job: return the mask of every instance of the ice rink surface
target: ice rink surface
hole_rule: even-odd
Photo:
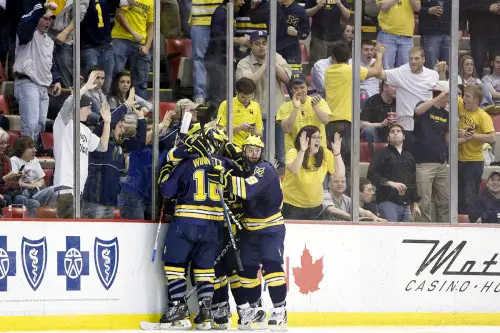
[[[320,328],[314,327],[309,328],[305,327],[301,328],[289,328],[287,332],[298,333],[327,333],[378,333],[385,332],[394,333],[398,332],[407,333],[500,333],[500,326],[464,326],[430,327],[412,327],[406,326],[402,327],[384,326],[380,326],[376,327],[324,327]],[[147,332],[142,330],[113,330],[107,331],[93,330],[91,331],[48,331],[52,333],[73,333],[77,332],[96,333],[142,333]],[[185,332],[187,331],[171,330],[162,330],[162,332]],[[272,332],[268,330],[256,330],[250,332]],[[206,331],[190,330],[186,332],[208,332]],[[40,332],[33,331],[29,333],[47,333],[47,331],[42,331]],[[213,330],[210,332],[225,332],[222,330]],[[236,329],[230,329],[229,332],[234,332],[239,331]],[[11,332],[14,333],[20,333],[18,332]]]

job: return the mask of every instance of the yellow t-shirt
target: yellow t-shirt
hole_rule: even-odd
[[[251,124],[255,124],[256,129],[262,131],[263,129],[263,124],[260,106],[257,102],[251,101],[247,108],[239,101],[237,97],[233,97],[233,128],[240,125],[245,122]],[[219,120],[218,125],[225,127],[227,124],[226,111],[226,107],[227,101],[223,101],[220,105],[218,110],[218,114]],[[233,135],[233,143],[241,147],[246,139],[251,133],[246,131],[240,131]]]
[[[65,8],[67,0],[53,0],[50,2],[55,2],[57,5],[57,9],[54,11],[53,11],[56,16]]]
[[[410,0],[398,0],[387,12],[379,11],[378,18],[379,24],[382,30],[387,33],[404,36],[413,36],[415,27],[414,15],[414,11],[411,5]],[[383,0],[376,0],[378,7]]]
[[[325,83],[326,101],[331,111],[329,121],[338,121],[343,120],[352,121],[352,66],[343,62],[342,64],[334,64],[329,67],[325,73]],[[367,67],[360,67],[360,79],[361,81],[365,80],[368,72]]]
[[[469,112],[465,110],[463,100],[460,96],[458,99],[459,129],[473,128],[476,134],[485,134],[495,131],[492,119],[490,115],[480,108],[474,112]],[[484,161],[483,148],[483,143],[477,140],[472,139],[460,145],[458,149],[458,158],[460,162],[473,161]]]
[[[324,193],[323,188],[323,183],[327,173],[332,174],[335,170],[333,153],[327,149],[323,149],[324,153],[323,163],[317,170],[314,166],[314,158],[309,158],[308,164],[309,166],[309,171],[301,167],[300,172],[296,175],[289,172],[288,167],[286,170],[282,185],[284,196],[284,202],[297,207],[306,208],[313,208],[323,204],[323,197]],[[287,167],[297,157],[298,151],[294,148],[288,151],[286,155],[286,163]]]
[[[299,132],[304,126],[311,125],[318,127],[320,129],[320,133],[322,137],[321,141],[321,145],[326,148],[326,135],[325,126],[316,115],[311,103],[312,98],[308,96],[306,102],[302,104],[297,114],[293,129],[291,133],[285,133],[285,151],[289,151],[290,149],[294,148],[296,137]],[[287,119],[294,110],[293,103],[294,102],[290,101],[283,104],[279,109],[276,120],[281,121]],[[331,114],[330,108],[324,99],[322,99],[318,104],[319,108],[329,115]]]
[[[121,7],[125,12],[125,18],[132,29],[143,37],[141,44],[145,44],[147,36],[147,23],[154,23],[154,0],[136,0],[135,7],[127,6]],[[125,39],[129,40],[134,41],[133,36],[120,25],[116,19],[115,24],[113,28],[111,33],[113,38]]]

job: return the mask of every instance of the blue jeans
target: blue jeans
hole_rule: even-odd
[[[33,199],[29,199],[25,196],[21,195],[15,195],[13,199],[12,198],[12,203],[15,205],[21,205],[25,206],[28,210],[30,217],[35,217],[36,215],[36,209],[40,207],[40,203],[37,201]]]
[[[135,89],[136,94],[145,99],[147,99],[147,88],[149,76],[149,72],[151,63],[151,54],[149,51],[147,55],[143,55],[139,52],[139,48],[143,45],[139,43],[124,39],[113,39],[114,58],[115,63],[114,74],[123,71],[127,62],[130,61],[130,65],[132,77],[132,81]]]
[[[396,68],[404,64],[408,63],[410,49],[414,46],[413,39],[412,37],[396,35],[385,32],[381,30],[377,36],[377,41],[381,43],[385,47],[386,51],[383,56],[383,67],[386,69]]]
[[[68,88],[73,86],[73,46],[66,44],[59,44],[55,43],[55,57],[54,59],[58,67],[58,71],[62,82],[62,86]]]
[[[210,26],[192,26],[191,31],[192,46],[193,66],[193,77],[194,99],[199,98],[206,99],[206,72],[204,59],[210,38]]]
[[[479,194],[484,165],[484,162],[476,161],[471,161],[467,162],[459,162],[458,165],[458,213],[467,215],[469,210],[468,206],[472,199]]]
[[[484,60],[486,56],[487,52],[491,55],[493,55],[495,51],[500,49],[500,38],[497,34],[493,33],[489,35],[479,35],[471,32],[470,39],[470,43],[471,55],[474,59],[475,67],[477,74],[478,78],[482,78],[483,74],[484,64]]]
[[[279,162],[281,166],[285,166],[285,155],[284,138],[284,134],[283,130],[278,122],[275,122],[275,159]],[[264,143],[266,141],[267,125],[266,119],[263,119],[263,126],[264,124],[263,133],[263,139]]]
[[[81,54],[83,69],[83,76],[87,77],[92,67],[97,66],[103,68],[105,73],[105,79],[104,84],[102,90],[106,95],[109,91],[113,77],[113,73],[115,62],[113,46],[111,44],[107,44],[99,47],[91,48],[87,48],[82,50]]]
[[[426,61],[425,62],[425,67],[432,69],[438,61],[445,61],[449,64],[450,52],[450,36],[446,35],[425,35],[421,37],[421,44],[424,49]]]
[[[102,205],[98,203],[92,202],[82,201],[82,218],[99,219],[114,219],[114,208],[116,207]]]
[[[122,219],[131,220],[145,220],[146,215],[145,213],[149,212],[149,217],[151,210],[151,202],[147,203],[143,199],[129,193],[120,193],[118,197],[118,206],[120,211],[120,215]]]
[[[365,140],[367,142],[372,142],[376,143],[381,142],[379,136],[378,130],[376,127],[372,126],[366,126],[361,132],[361,138]]]
[[[411,222],[411,211],[409,205],[402,205],[392,202],[388,201],[384,201],[378,205],[380,214],[380,216],[390,222]]]
[[[39,136],[40,132],[45,130],[45,125],[48,111],[49,99],[47,88],[39,85],[28,79],[16,79],[15,84],[14,95],[19,104],[19,112],[22,124],[22,135],[31,136],[35,142],[39,142]]]
[[[182,33],[189,37],[191,32],[191,25],[189,24],[190,14],[191,16],[192,1],[190,0],[178,0],[179,10],[181,22],[181,27]]]

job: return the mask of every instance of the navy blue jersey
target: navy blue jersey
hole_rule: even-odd
[[[176,199],[176,203],[174,217],[178,222],[185,222],[197,224],[205,224],[213,222],[220,222],[224,221],[224,214],[216,184],[208,181],[207,173],[212,169],[209,159],[206,157],[195,157],[189,156],[173,169],[169,176],[161,185],[161,191],[164,197],[168,199]],[[232,168],[234,163],[227,159],[214,154],[213,159],[215,164],[221,165],[225,168]]]
[[[274,231],[279,226],[283,225],[284,221],[281,212],[283,201],[283,194],[279,175],[274,167],[268,161],[262,161],[252,166],[249,172],[246,172],[246,178],[236,176],[232,176],[228,185],[229,192],[243,199],[243,207],[245,215],[244,225],[247,230],[254,231],[260,230],[265,231]]]
[[[120,4],[120,0],[90,0],[88,9],[83,21],[81,23],[81,45],[84,47],[91,47],[102,46],[111,43],[111,15],[115,13]]]

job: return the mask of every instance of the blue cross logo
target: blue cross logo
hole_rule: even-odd
[[[7,251],[7,236],[0,236],[0,292],[4,292],[7,291],[7,281],[9,276],[16,276],[16,251]]]
[[[57,276],[66,276],[66,291],[77,291],[81,290],[81,276],[89,276],[89,252],[80,250],[80,236],[66,236],[66,251],[58,251],[57,256]]]

